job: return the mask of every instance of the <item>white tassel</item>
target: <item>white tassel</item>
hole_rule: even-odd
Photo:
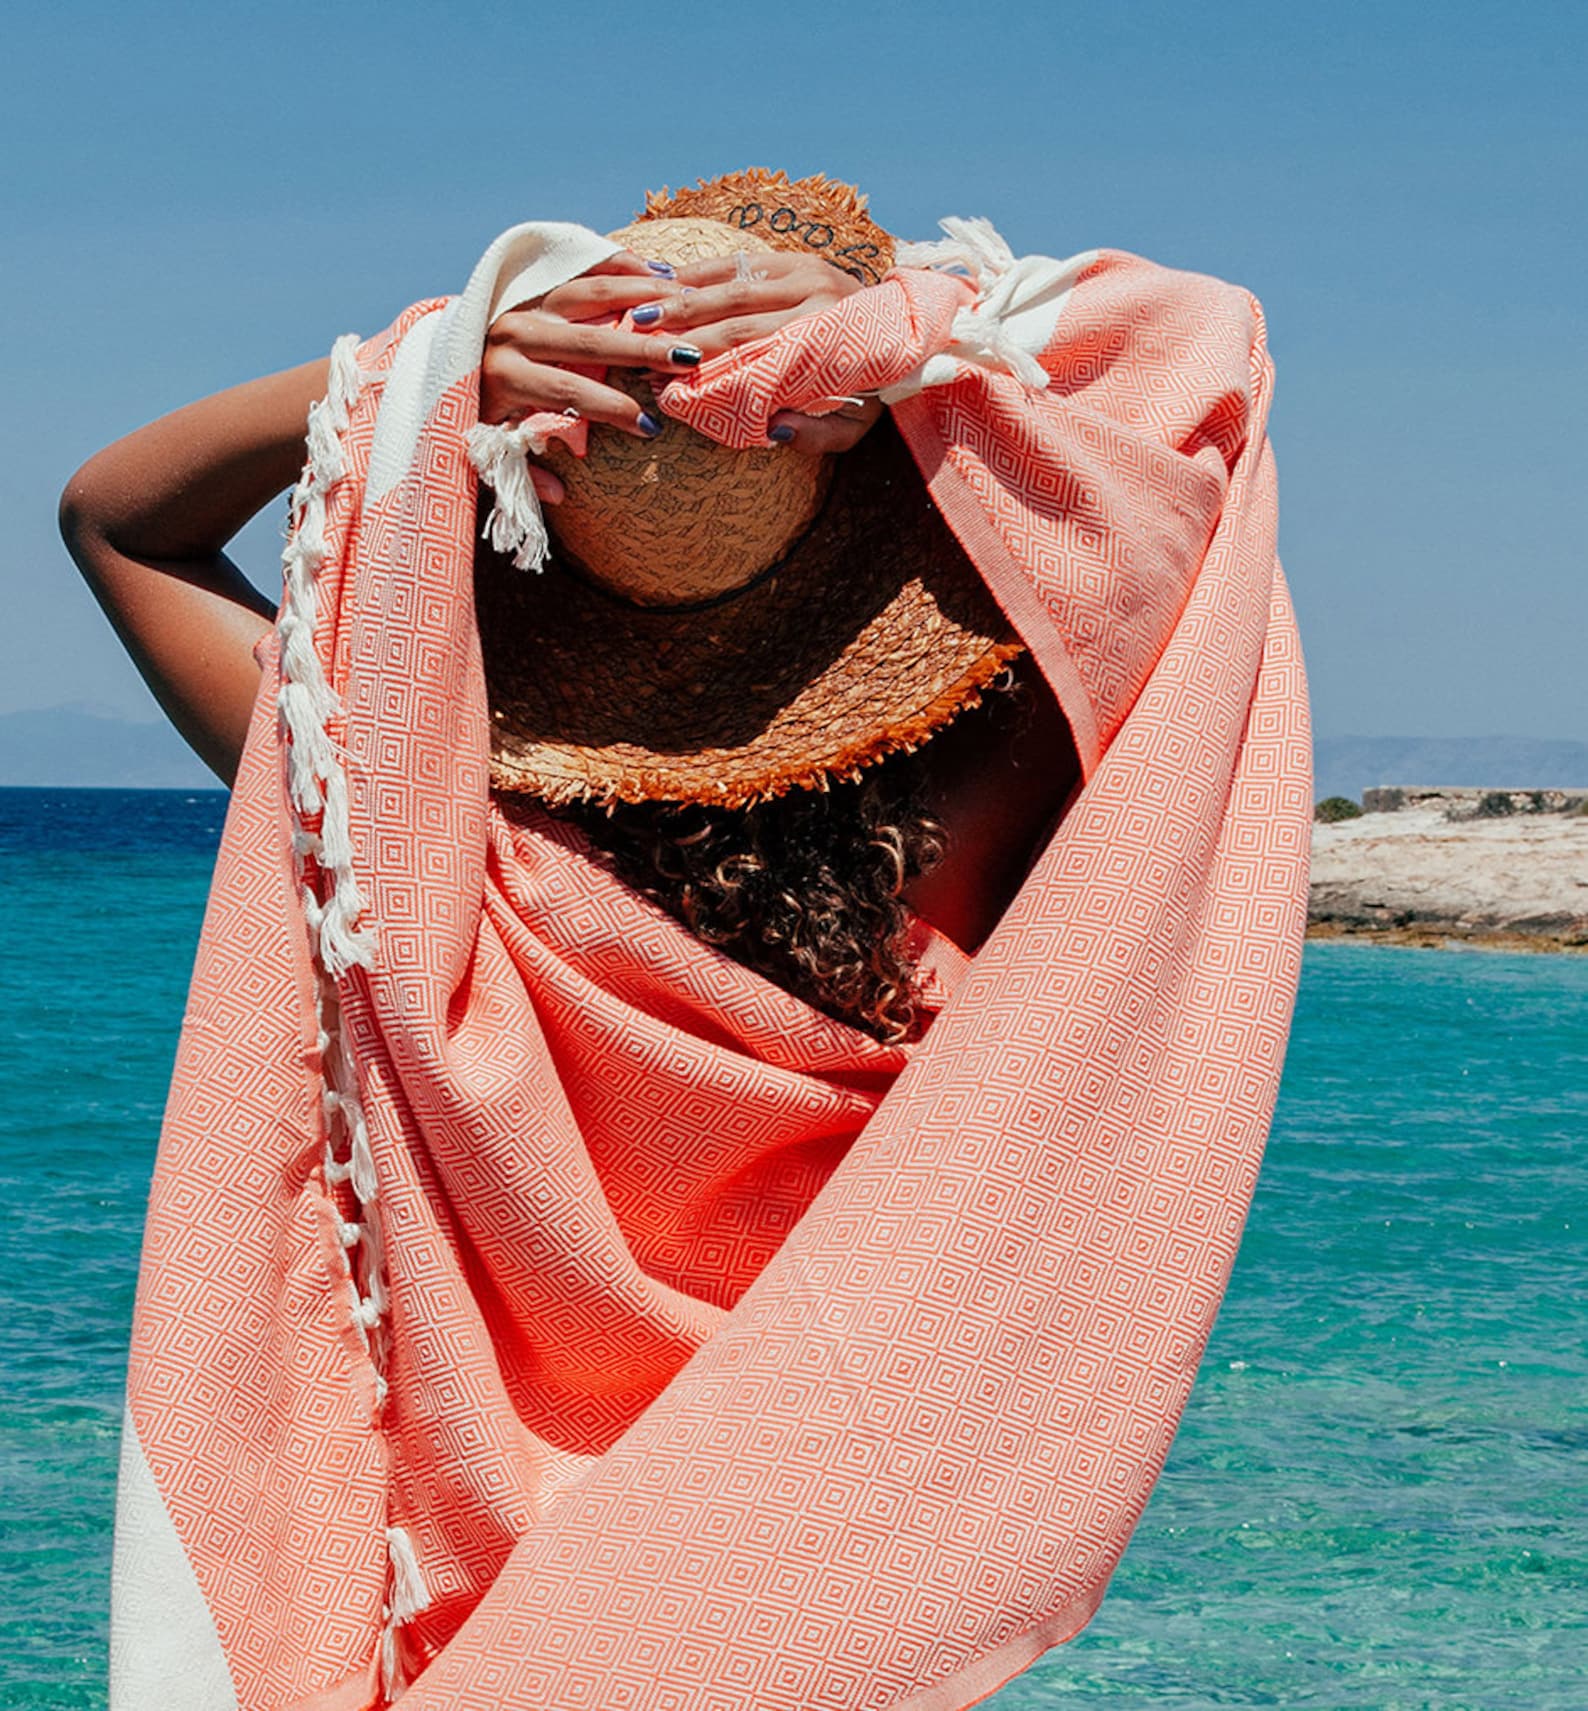
[[[983,217],[965,218],[949,216],[938,223],[947,236],[941,239],[899,244],[895,252],[895,266],[969,273],[985,289],[998,279],[1015,261],[1011,248],[989,221]]]
[[[331,978],[341,979],[357,967],[373,968],[375,943],[372,933],[347,926],[345,911],[329,909],[321,925],[318,945],[321,961]]]
[[[302,518],[295,543],[298,565],[308,585],[312,588],[312,580],[323,566],[326,548],[324,529],[325,523],[324,493],[331,484],[328,479],[324,485],[317,485],[310,490],[302,510]]]
[[[360,1111],[352,1126],[349,1160],[354,1193],[365,1208],[378,1198],[378,1181],[365,1122]]]
[[[316,491],[322,492],[342,478],[345,473],[345,458],[332,413],[322,402],[310,407],[307,425],[307,451],[316,479]],[[309,545],[308,551],[315,551],[315,543]]]
[[[335,764],[334,750],[325,731],[316,695],[311,687],[301,683],[286,682],[281,685],[277,698],[278,712],[291,740],[288,757],[288,781],[293,804],[300,814],[317,813],[323,805],[322,781]]]
[[[366,1353],[371,1351],[369,1330],[362,1317],[363,1302],[356,1280],[349,1278],[347,1286],[350,1305],[351,1320]]]
[[[945,218],[941,223],[946,239],[900,246],[895,257],[899,266],[935,268],[963,274],[977,283],[976,304],[958,311],[951,325],[951,344],[926,360],[913,374],[878,394],[886,404],[897,404],[927,388],[954,382],[969,363],[1009,374],[1033,390],[1047,390],[1051,380],[1038,358],[1053,337],[1066,302],[1080,277],[1096,259],[1097,251],[1084,252],[1063,261],[1043,256],[1015,257],[1006,241],[986,219]]]
[[[972,271],[972,258],[963,247],[946,239],[899,242],[895,247],[894,266],[902,268],[955,272],[969,275]]]
[[[402,1625],[430,1606],[430,1596],[421,1573],[410,1535],[402,1527],[387,1528],[386,1535],[393,1577],[390,1608],[393,1624]]]
[[[388,1702],[394,1703],[402,1696],[408,1685],[400,1628],[430,1606],[430,1596],[422,1576],[411,1540],[405,1529],[388,1528],[386,1535],[391,1578],[390,1598],[385,1610],[380,1643],[380,1656],[383,1691]]]
[[[509,556],[517,569],[542,569],[549,551],[549,539],[529,468],[528,453],[539,455],[545,451],[545,439],[522,423],[514,427],[478,423],[467,435],[468,456],[482,480],[492,489],[496,497],[482,532],[496,551]]]
[[[362,388],[363,377],[357,366],[356,357],[359,341],[356,334],[344,334],[335,341],[330,356],[330,369],[327,402],[333,413],[338,432],[345,431],[349,420],[349,410]]]
[[[959,311],[951,325],[951,332],[958,354],[980,359],[989,366],[1004,369],[1031,389],[1046,389],[1050,378],[1036,358],[1017,344],[1005,331],[999,318],[972,308]]]
[[[288,596],[293,606],[278,623],[278,632],[281,637],[281,656],[284,681],[311,693],[331,695],[319,671],[313,647],[314,614],[312,592],[299,599],[293,594],[289,577]]]
[[[344,875],[351,883],[353,854],[350,829],[350,804],[345,775],[340,766],[333,766],[325,776],[325,808],[319,834],[325,849],[325,866],[341,880]]]
[[[381,1667],[383,1696],[390,1703],[395,1703],[405,1691],[407,1684],[400,1657],[398,1639],[394,1625],[389,1622],[383,1630],[381,1638]]]
[[[318,615],[317,598],[311,572],[305,565],[300,552],[286,566],[291,605],[278,616],[277,629],[281,641],[283,657],[297,663],[288,675],[296,682],[312,672],[313,634]]]

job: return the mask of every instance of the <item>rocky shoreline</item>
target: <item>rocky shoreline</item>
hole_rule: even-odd
[[[1507,950],[1588,952],[1588,814],[1583,811],[1584,793],[1407,789],[1370,793],[1371,813],[1314,828],[1309,937],[1354,938],[1421,946],[1468,944]]]

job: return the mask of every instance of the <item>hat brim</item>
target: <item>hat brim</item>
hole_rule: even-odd
[[[476,576],[477,614],[492,714],[494,786],[552,802],[693,801],[740,807],[795,788],[822,788],[900,750],[914,748],[975,701],[1006,662],[1022,650],[1007,622],[930,498],[897,431],[886,416],[839,464],[823,508],[789,554],[750,587],[702,609],[641,607],[603,591],[555,555],[541,574],[520,571],[481,543]]]

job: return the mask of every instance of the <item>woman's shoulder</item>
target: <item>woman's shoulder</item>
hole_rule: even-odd
[[[974,954],[996,926],[1059,823],[1080,781],[1080,763],[1068,723],[1035,663],[1023,653],[1010,669],[1012,682],[960,716],[920,751],[932,804],[948,835],[945,856],[934,868],[912,881],[905,895],[911,907],[968,954]]]

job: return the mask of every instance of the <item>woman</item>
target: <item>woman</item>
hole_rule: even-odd
[[[532,227],[497,241],[458,300],[417,306],[374,341],[177,413],[87,465],[64,504],[73,549],[176,724],[235,788],[156,1174],[130,1377],[118,1537],[115,1705],[424,1706],[968,1706],[1088,1620],[1158,1473],[1228,1273],[1276,1086],[1302,931],[1309,801],[1300,669],[1275,561],[1262,325],[1244,293],[1112,252],[1018,261],[973,223],[887,267],[840,186],[755,173],[702,188],[707,216],[788,239],[782,252],[661,272],[579,228]],[[675,677],[576,576],[513,574],[501,560],[536,556],[539,495],[569,556],[586,472],[551,442],[589,429],[648,443],[679,422],[765,460],[837,456],[830,492],[788,553],[677,609],[667,644],[736,647],[735,616],[798,595],[788,646],[815,646],[787,698],[736,665]],[[224,539],[294,473],[303,410],[314,405],[278,624],[222,555]],[[840,647],[831,616],[891,547],[887,529],[851,527],[875,487],[902,538],[919,523],[952,559],[924,605],[896,578]],[[796,756],[676,808],[657,781],[739,753],[720,732],[778,718],[815,683],[837,685],[795,728]],[[937,668],[885,614],[938,610],[974,664],[904,718],[863,692]],[[655,728],[688,729],[674,701],[720,702],[704,748],[608,719],[667,685]],[[799,581],[808,541],[863,544],[841,579]],[[1018,644],[1014,694],[969,705]],[[831,740],[855,716],[877,727],[854,783],[856,747]],[[495,489],[480,553],[471,460]],[[861,281],[800,254],[799,244],[847,253]],[[693,525],[692,486],[667,526]]]

